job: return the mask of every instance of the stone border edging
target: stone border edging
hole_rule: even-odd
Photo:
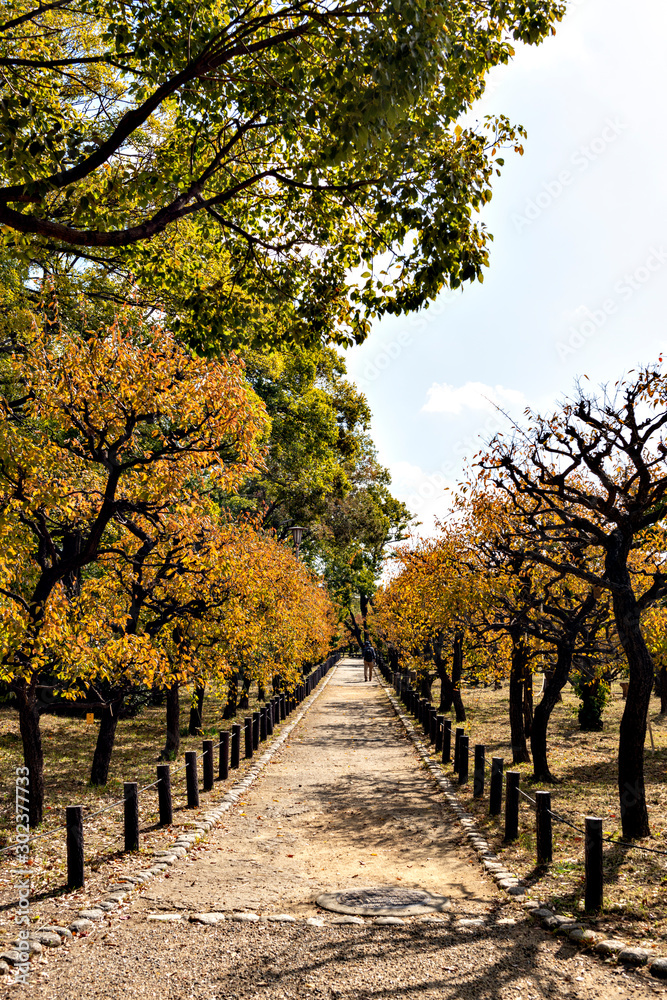
[[[477,853],[485,869],[504,892],[518,900],[526,896],[526,890],[520,879],[506,869],[498,857],[491,851],[487,842],[479,831],[472,816],[462,807],[452,784],[442,771],[441,766],[433,761],[424,743],[417,735],[415,726],[410,718],[406,715],[400,702],[386,682],[378,677],[378,682],[391,704],[406,733],[431,774],[443,791],[448,804],[459,820],[471,845]],[[544,929],[565,936],[574,943],[593,950],[599,956],[608,960],[612,959],[632,967],[648,966],[651,976],[667,980],[667,957],[639,947],[634,947],[624,941],[616,939],[606,939],[603,935],[584,928],[576,920],[557,914],[551,909],[535,900],[526,900],[523,904],[524,908],[533,919],[540,921]]]
[[[117,908],[132,890],[166,871],[168,867],[180,859],[214,827],[252,785],[325,689],[332,677],[338,664],[334,663],[324,678],[304,700],[297,715],[281,729],[280,734],[272,738],[270,744],[237,782],[225,793],[217,806],[206,810],[192,832],[180,834],[172,846],[154,851],[155,864],[140,874],[131,876],[118,876],[118,880],[100,900],[79,911],[77,918],[66,926],[51,924],[32,929],[30,933],[30,956],[60,945],[73,938],[73,933],[88,933],[96,928],[97,922]],[[10,946],[8,950],[0,952],[0,975],[10,973],[10,967],[25,961],[20,952]]]

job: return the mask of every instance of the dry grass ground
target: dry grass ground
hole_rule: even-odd
[[[123,872],[129,875],[128,856],[123,854],[123,803],[111,804],[122,798],[124,781],[139,781],[140,788],[155,781],[160,752],[164,745],[165,706],[148,706],[136,717],[119,721],[107,785],[102,789],[88,784],[99,723],[87,724],[85,719],[45,714],[41,718],[45,765],[45,819],[31,848],[29,863],[33,919],[46,918],[58,898],[65,893],[66,868],[64,806],[77,803],[84,806],[84,835],[86,887],[83,898],[95,893],[96,886],[106,885],[116,866],[122,865]],[[152,788],[140,794],[140,853],[132,856],[137,868],[145,867],[146,856],[164,841],[173,842],[175,829],[191,825],[197,813],[187,809],[184,756],[186,750],[201,752],[203,737],[219,742],[217,733],[260,707],[252,691],[249,709],[240,711],[238,718],[222,722],[223,703],[217,698],[205,696],[203,715],[203,736],[184,736],[189,719],[190,697],[186,690],[181,696],[181,743],[178,759],[172,762],[173,828],[159,828],[157,788]],[[4,705],[0,709],[0,848],[14,841],[15,805],[14,769],[23,764],[18,715]],[[16,907],[15,877],[11,873],[13,854],[0,854],[0,926]],[[230,772],[228,785],[237,780],[246,766],[241,745],[241,769]],[[220,798],[222,785],[217,779],[211,795]],[[209,795],[200,792],[201,811],[205,810]],[[217,748],[214,752],[216,778],[218,773]],[[106,811],[87,821],[96,812],[110,806]],[[200,790],[202,781],[201,758],[199,762]]]
[[[586,814],[603,817],[605,835],[620,839],[621,833],[617,784],[617,749],[619,725],[624,703],[617,683],[604,713],[603,732],[582,732],[577,721],[578,700],[569,685],[553,713],[549,730],[550,765],[559,783],[551,786],[531,781],[532,765],[512,765],[506,686],[497,692],[489,688],[467,689],[463,695],[468,717],[465,727],[470,743],[470,783],[459,788],[462,801],[509,868],[527,880],[535,896],[553,903],[560,912],[581,917],[584,888],[584,846],[582,834],[563,823],[554,823],[554,862],[545,870],[536,869],[535,814],[526,799],[520,799],[520,838],[510,846],[503,843],[503,816],[494,819],[488,815],[488,771],[484,799],[474,800],[472,782],[474,744],[485,744],[488,766],[492,756],[502,757],[507,768],[522,772],[521,788],[530,795],[542,788],[552,791],[552,809],[582,828]],[[604,860],[605,896],[604,910],[597,920],[597,929],[625,935],[635,940],[661,941],[663,948],[667,937],[667,857],[606,844]],[[645,773],[652,837],[637,844],[667,852],[667,716],[659,715],[659,701],[653,698],[650,716],[654,747],[647,737]],[[445,770],[452,777],[451,764]],[[434,690],[434,699],[437,705],[438,692]]]

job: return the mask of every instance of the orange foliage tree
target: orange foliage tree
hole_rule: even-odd
[[[59,669],[62,651],[72,642],[70,605],[85,589],[85,575],[95,575],[98,562],[122,546],[134,519],[155,520],[179,509],[195,481],[222,491],[232,491],[255,465],[259,444],[267,425],[264,408],[245,383],[242,366],[233,360],[203,360],[192,355],[161,328],[127,327],[120,321],[110,328],[80,337],[63,331],[55,320],[40,327],[36,325],[15,352],[1,358],[2,416],[0,431],[0,679],[9,685],[18,705],[25,762],[30,770],[30,818],[33,825],[41,820],[43,799],[43,766],[37,688],[45,672]],[[154,669],[154,651],[141,652],[138,639],[125,630],[123,656],[146,661],[146,674]]]

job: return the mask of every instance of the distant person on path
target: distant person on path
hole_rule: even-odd
[[[373,665],[376,659],[375,651],[369,640],[366,640],[363,646],[364,674],[364,681],[368,681],[372,680],[373,669]]]

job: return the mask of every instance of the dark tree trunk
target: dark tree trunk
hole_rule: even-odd
[[[238,681],[235,675],[230,679],[227,692],[227,698],[223,713],[223,718],[226,720],[232,719],[236,716],[238,695]]]
[[[264,684],[260,681],[258,681],[258,701],[266,701],[266,692]]]
[[[453,686],[442,657],[442,636],[433,644],[434,662],[438,676],[440,680],[440,695],[439,714],[445,714],[450,712],[453,704],[453,697],[454,695]]]
[[[658,677],[659,689],[658,693],[660,698],[660,714],[667,714],[667,666],[662,666],[659,672]]]
[[[242,679],[242,689],[241,696],[239,702],[239,709],[246,710],[249,706],[249,697],[250,681],[244,677]]]
[[[456,632],[454,639],[452,666],[452,699],[455,712],[456,722],[462,722],[466,721],[466,714],[461,695],[461,685],[463,665],[463,632]]]
[[[525,678],[527,656],[523,638],[513,639],[509,691],[509,710],[513,764],[530,762],[530,755],[527,745],[523,707]]]
[[[41,823],[43,815],[44,795],[44,766],[39,713],[36,696],[36,679],[28,686],[24,680],[14,682],[12,686],[17,698],[24,764],[29,769],[27,790],[28,794],[30,826],[35,827]]]
[[[644,749],[654,672],[653,663],[641,632],[640,614],[625,564],[619,565],[620,559],[615,552],[608,552],[606,566],[609,578],[618,585],[613,592],[613,607],[618,634],[627,659],[629,670],[628,692],[620,725],[618,779],[622,832],[625,839],[647,838],[650,833],[644,781]]]
[[[107,784],[110,764],[114,743],[117,725],[124,699],[124,694],[110,698],[108,706],[103,709],[101,718],[99,731],[91,769],[90,784],[97,786],[103,786]]]
[[[421,686],[420,696],[427,699],[430,703],[432,691],[431,692],[433,678],[427,674],[422,674],[420,688]]]
[[[449,713],[452,709],[454,693],[452,683],[442,661],[436,663],[441,684],[440,693],[440,698],[439,713],[444,714]]]
[[[176,681],[170,688],[166,689],[166,729],[165,746],[160,756],[164,760],[172,760],[177,756],[180,745],[180,718],[179,685]]]
[[[194,695],[194,702],[191,706],[190,710],[189,727],[189,735],[194,736],[199,735],[202,730],[202,718],[205,689],[203,685],[196,685]]]
[[[558,647],[555,671],[551,671],[540,702],[535,709],[531,737],[531,746],[533,757],[534,779],[540,781],[553,783],[555,780],[550,771],[547,750],[547,732],[550,716],[556,704],[561,698],[561,692],[568,679],[572,660],[572,649],[568,646]]]
[[[369,634],[367,626],[367,618],[369,602],[367,594],[360,593],[360,608],[362,620],[363,634],[364,642],[369,641]]]
[[[524,726],[527,739],[530,739],[532,731],[534,710],[533,707],[533,674],[529,664],[526,663],[524,679],[523,704]]]

